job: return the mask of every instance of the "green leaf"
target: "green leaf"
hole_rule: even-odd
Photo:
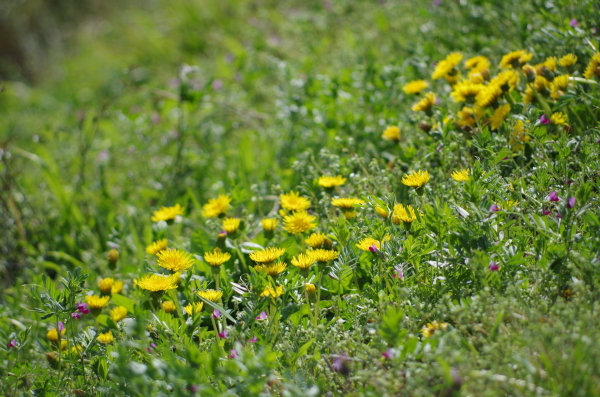
[[[295,361],[306,354],[316,339],[314,338],[313,338],[308,341],[302,345],[295,355],[293,361]]]

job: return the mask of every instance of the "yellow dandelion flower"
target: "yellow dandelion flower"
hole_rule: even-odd
[[[503,123],[509,113],[511,109],[510,104],[503,104],[496,109],[490,119],[490,126],[492,130],[498,130]]]
[[[288,193],[280,195],[280,203],[282,207],[287,210],[294,211],[300,211],[305,210],[309,208],[311,204],[309,199],[300,195],[298,192],[292,191]]]
[[[331,202],[333,206],[344,209],[351,209],[361,205],[365,204],[364,200],[359,199],[355,198],[336,198],[331,200]]]
[[[389,216],[389,211],[385,208],[378,206],[375,207],[375,212],[381,217],[385,219],[387,219]]]
[[[118,306],[109,311],[111,319],[116,323],[126,318],[128,311],[126,307],[122,306]]]
[[[151,220],[154,222],[164,221],[168,221],[174,219],[178,216],[184,214],[184,209],[181,205],[177,204],[172,207],[162,207],[158,210],[153,213]]]
[[[269,247],[262,250],[251,252],[249,255],[252,260],[258,263],[269,263],[274,261],[280,257],[285,253],[286,249],[284,248]]]
[[[106,332],[108,333],[101,333],[97,338],[98,342],[102,343],[103,344],[109,344],[113,342],[114,340],[114,336],[113,336],[111,331]]]
[[[221,252],[220,248],[216,248],[212,251],[204,254],[204,261],[211,266],[220,266],[231,258],[230,254],[226,252]]]
[[[338,258],[339,254],[337,251],[321,249],[316,249],[314,250],[309,252],[310,256],[317,262],[325,263],[334,260]]]
[[[407,94],[417,94],[421,92],[426,89],[429,85],[426,81],[422,80],[416,80],[410,82],[403,86],[403,91]]]
[[[108,258],[109,262],[114,263],[119,259],[119,253],[116,249],[112,249],[108,252],[107,256],[107,260]]]
[[[157,274],[146,275],[140,279],[135,279],[133,283],[139,287],[139,288],[153,292],[164,291],[177,288],[179,279],[179,273],[175,273],[170,276],[165,276]]]
[[[454,171],[451,175],[451,176],[454,180],[459,182],[464,181],[468,181],[470,178],[470,169],[467,168],[462,170]]]
[[[312,248],[319,248],[323,246],[326,242],[330,241],[326,236],[326,235],[319,233],[312,233],[309,237],[304,240],[305,243]]]
[[[491,64],[488,58],[484,56],[475,56],[465,61],[465,67],[470,70],[473,71],[479,71],[479,72],[490,68]]]
[[[337,175],[339,176],[321,176],[318,181],[318,185],[321,187],[327,188],[331,188],[344,185],[346,181],[346,178],[341,177],[343,176]]]
[[[511,145],[511,149],[516,152],[523,149],[524,145],[530,141],[530,137],[528,133],[525,129],[524,122],[521,120],[517,120],[510,134],[509,144]]]
[[[284,291],[284,290],[283,286],[279,285],[275,289],[269,286],[266,287],[260,295],[260,297],[265,297],[276,298],[282,295]]]
[[[232,199],[227,195],[220,195],[214,199],[210,199],[207,204],[204,205],[202,213],[204,217],[209,218],[219,217],[220,215],[225,214],[230,205]]]
[[[462,81],[457,84],[453,86],[453,91],[451,92],[451,96],[455,102],[464,102],[462,101],[472,102],[480,91],[486,87],[485,85],[481,84],[476,84],[469,81]]]
[[[54,328],[52,329],[51,329],[47,332],[46,337],[49,341],[56,343],[61,339],[61,336],[65,334],[66,330],[67,329],[64,329],[59,333],[58,329]]]
[[[551,123],[555,125],[567,125],[568,121],[568,119],[567,115],[561,112],[555,112],[557,113],[553,113],[550,119]]]
[[[174,302],[170,301],[163,301],[161,305],[162,309],[167,313],[171,313],[175,311],[176,310],[176,306]]]
[[[462,53],[456,52],[450,54],[443,60],[439,62],[436,66],[432,75],[432,79],[437,80],[443,77],[452,76],[456,73],[455,67],[459,64],[463,57]]]
[[[430,175],[427,171],[417,170],[419,171],[414,171],[410,174],[403,176],[401,183],[405,185],[413,188],[418,189],[422,188],[430,179]]]
[[[519,51],[514,51],[504,55],[500,62],[499,66],[503,69],[515,68],[515,69],[520,67],[526,63],[532,58],[533,54],[530,53],[524,50],[517,50]]]
[[[312,294],[316,292],[316,286],[314,284],[310,283],[306,283],[305,282],[304,287],[307,293]]]
[[[114,294],[118,294],[122,292],[124,285],[123,281],[115,281],[111,289],[111,293]]]
[[[356,244],[357,245],[355,246],[364,251],[370,251],[371,246],[375,246],[379,251],[385,242],[390,240],[391,236],[385,236],[382,241],[377,240],[372,238],[367,238],[363,239]]]
[[[501,202],[503,203],[498,203],[497,206],[501,209],[508,210],[517,205],[519,201],[515,200],[508,200],[506,201]]]
[[[551,82],[543,76],[539,75],[537,75],[533,83],[533,85],[536,91],[542,93],[549,90],[551,87]]]
[[[518,85],[520,78],[519,73],[515,70],[506,70],[501,72],[495,77],[491,80],[490,84],[498,86],[502,91],[504,93],[508,92],[514,89]]]
[[[483,89],[477,94],[476,99],[476,105],[481,108],[487,107],[493,104],[501,97],[503,93],[502,88],[495,84],[490,84]]]
[[[110,294],[112,293],[112,289],[115,280],[113,278],[107,277],[109,278],[105,278],[98,281],[98,286],[102,294]]]
[[[466,126],[471,127],[475,126],[477,121],[476,117],[479,118],[481,117],[480,112],[475,111],[472,107],[463,107],[461,111],[458,112],[459,119],[455,123],[460,127],[464,127]]]
[[[168,244],[168,240],[166,238],[154,242],[148,246],[146,248],[146,253],[150,254],[151,255],[157,255],[158,253],[166,248]]]
[[[223,230],[224,230],[228,233],[232,234],[236,232],[237,232],[241,222],[241,219],[237,218],[225,218],[223,221],[222,226]]]
[[[412,206],[408,205],[405,207],[401,204],[395,204],[392,216],[392,222],[397,225],[401,223],[411,223],[417,219],[415,212]]]
[[[536,98],[535,97],[535,93],[532,87],[528,85],[525,90],[523,98],[523,102],[526,104],[530,104],[535,102]]]
[[[588,79],[592,79],[595,77],[600,77],[600,51],[599,53],[595,53],[588,64],[584,73],[584,77]]]
[[[106,306],[107,306],[110,300],[110,296],[105,296],[101,297],[96,295],[92,295],[90,296],[86,296],[85,299],[90,309],[101,309]]]
[[[563,95],[569,84],[569,75],[559,75],[554,78],[551,84],[551,94],[554,99],[558,99],[561,95]]]
[[[436,101],[436,97],[434,93],[429,92],[425,94],[423,99],[413,105],[411,108],[412,111],[420,111],[427,112],[431,110]]]
[[[534,81],[537,74],[536,69],[530,65],[524,65],[521,69],[523,73],[524,73],[526,77],[528,82],[532,82]]]
[[[558,60],[559,65],[565,68],[567,68],[571,67],[576,64],[576,63],[578,59],[576,55],[570,53],[560,58],[559,62]]]
[[[157,265],[169,270],[176,272],[184,271],[188,269],[194,265],[195,261],[192,255],[184,251],[179,250],[177,249],[169,248],[162,251],[157,254]]]
[[[401,131],[399,127],[395,126],[388,126],[384,131],[382,135],[382,138],[386,140],[394,141],[398,142],[400,140],[401,136]]]
[[[434,322],[429,323],[424,327],[421,329],[421,333],[422,333],[424,337],[429,337],[439,330],[444,330],[448,328],[449,324],[444,322],[443,323],[439,323],[436,321],[432,321]]]
[[[310,215],[305,211],[300,211],[284,217],[283,221],[285,230],[290,233],[295,234],[302,233],[311,230],[317,226],[315,222],[316,218],[315,216]]]
[[[268,275],[274,277],[282,273],[287,268],[287,264],[282,262],[278,262],[276,263],[268,264],[263,266],[263,268],[259,271],[262,271]]]
[[[203,302],[201,302],[194,304],[190,304],[184,307],[185,312],[189,315],[191,316],[195,314],[197,314],[201,312],[203,308]]]
[[[206,290],[198,291],[197,294],[201,297],[209,301],[213,302],[217,302],[222,298],[223,294],[223,292],[217,290],[210,289]]]
[[[274,218],[267,218],[261,220],[261,223],[263,230],[269,232],[275,230],[278,224],[278,220]]]
[[[316,261],[316,259],[310,254],[314,251],[310,251],[306,253],[302,253],[293,258],[291,262],[292,265],[302,270],[304,270],[310,268]]]

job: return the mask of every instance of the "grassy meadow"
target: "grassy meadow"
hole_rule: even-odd
[[[0,396],[600,396],[600,42],[600,4],[593,0],[328,1],[172,0],[44,3],[11,0],[0,7],[0,20],[15,36],[22,60],[0,59],[0,215],[3,231],[0,249]]]

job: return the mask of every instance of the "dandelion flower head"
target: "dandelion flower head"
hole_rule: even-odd
[[[291,264],[296,267],[303,270],[307,269],[314,264],[316,260],[315,259],[312,255],[311,252],[313,251],[310,251],[306,253],[302,253],[298,255],[292,259]]]
[[[170,290],[171,289],[175,289],[178,287],[179,273],[174,274],[169,276],[165,276],[157,274],[147,275],[138,280],[139,279],[134,280],[134,284],[142,289],[154,292]]]
[[[432,322],[427,324],[426,326],[421,329],[421,333],[422,333],[424,337],[429,337],[439,330],[446,330],[449,325],[450,324],[444,322],[439,324],[436,320]]]
[[[97,338],[98,342],[102,343],[103,344],[109,344],[113,342],[114,340],[114,336],[113,336],[111,331],[106,332],[108,333],[101,333]]]
[[[222,226],[223,230],[224,230],[228,233],[232,234],[236,232],[239,228],[241,221],[241,219],[237,218],[225,218],[223,221]]]
[[[274,261],[280,257],[286,252],[285,248],[268,247],[268,248],[262,250],[251,252],[249,255],[252,260],[258,263],[269,263]]]
[[[309,252],[310,256],[317,262],[325,263],[334,260],[338,258],[339,254],[337,251],[321,249],[317,249]]]
[[[333,206],[344,209],[351,209],[356,207],[357,206],[364,205],[365,201],[361,199],[353,198],[336,198],[331,200],[331,202]]]
[[[226,252],[221,252],[220,248],[216,248],[212,251],[204,254],[204,261],[208,263],[211,266],[220,266],[231,258],[230,254]]]
[[[153,243],[146,247],[146,253],[150,254],[151,255],[157,255],[158,253],[166,248],[168,244],[168,240],[165,238],[166,239],[161,239],[157,241],[153,242]]]
[[[111,293],[114,294],[118,294],[122,292],[124,285],[123,281],[115,281],[111,289]]]
[[[90,309],[100,309],[108,305],[108,304],[110,300],[110,296],[105,296],[101,297],[96,295],[92,295],[90,296],[86,296],[85,299]]]
[[[498,130],[503,123],[509,113],[511,109],[510,104],[503,104],[496,109],[490,119],[490,126],[492,130]]]
[[[576,64],[577,60],[577,56],[571,53],[568,54],[560,58],[558,62],[560,66],[567,68],[572,66]]]
[[[289,215],[285,216],[283,220],[285,230],[290,233],[295,234],[302,233],[310,230],[316,227],[316,217],[308,214],[306,211],[299,211]]]
[[[151,219],[153,222],[166,221],[171,220],[180,215],[183,215],[185,209],[181,205],[177,204],[172,207],[162,207],[158,210],[154,212]]]
[[[124,306],[118,306],[109,311],[112,320],[116,323],[126,318],[128,311]]]
[[[395,204],[392,216],[392,222],[395,224],[400,224],[401,222],[406,223],[411,223],[417,219],[413,207],[409,205],[405,206],[401,204]]]
[[[407,94],[417,94],[421,92],[426,89],[429,85],[426,81],[422,80],[416,80],[410,82],[403,86],[403,91]]]
[[[217,290],[210,289],[206,290],[198,291],[197,294],[201,297],[207,300],[212,302],[216,302],[220,300],[223,296],[223,292]]]
[[[454,180],[459,182],[464,181],[468,181],[470,178],[470,169],[467,168],[462,170],[454,171],[451,175],[451,176]]]
[[[171,301],[163,301],[161,305],[162,309],[167,313],[171,313],[176,310],[176,305]]]
[[[430,179],[430,175],[429,175],[428,171],[417,170],[419,171],[414,171],[410,174],[404,175],[401,182],[404,185],[418,189],[424,186]]]
[[[230,205],[232,199],[227,195],[219,195],[217,198],[211,199],[203,207],[202,215],[207,218],[212,218],[220,216],[221,214],[225,214]]]
[[[108,294],[112,293],[112,288],[114,284],[115,280],[112,278],[108,277],[98,281],[98,286],[102,294]]]
[[[436,80],[445,77],[452,74],[457,65],[459,64],[463,57],[462,53],[456,52],[449,54],[445,59],[439,62],[436,66],[432,75],[432,79]]]
[[[504,55],[499,64],[502,69],[517,68],[523,65],[528,62],[532,58],[532,54],[524,50],[517,50]]]
[[[305,243],[312,248],[319,248],[326,244],[326,243],[330,243],[330,240],[324,234],[320,233],[312,233],[309,237],[304,240]]]
[[[399,127],[395,126],[388,126],[384,131],[382,135],[382,138],[386,140],[394,141],[398,142],[400,140],[401,136],[401,131]]]
[[[311,204],[309,199],[300,195],[298,192],[292,191],[288,193],[280,195],[280,203],[283,208],[287,210],[294,211],[301,211],[305,210],[309,208]]]
[[[264,231],[274,231],[278,224],[278,220],[274,218],[267,218],[261,220],[261,224]]]
[[[436,101],[436,97],[434,93],[429,92],[424,95],[423,99],[416,103],[411,107],[411,110],[416,111],[421,111],[426,112],[430,110],[432,108]]]
[[[381,241],[377,240],[373,238],[367,238],[363,239],[356,244],[356,246],[360,249],[364,251],[370,251],[371,246],[375,246],[379,251],[385,242],[390,240],[390,236],[385,236],[383,240]]]
[[[318,185],[321,187],[327,188],[331,188],[344,185],[346,181],[346,178],[341,177],[343,176],[337,175],[339,176],[321,176],[318,180]]]
[[[184,251],[179,250],[177,249],[169,248],[162,251],[157,254],[157,264],[162,267],[169,270],[176,272],[184,271],[190,268],[195,262],[195,261],[192,255]]]
[[[274,288],[267,286],[260,295],[260,297],[265,297],[276,298],[282,295],[284,291],[284,290],[283,286],[279,285]]]
[[[184,307],[185,312],[190,316],[201,312],[203,307],[203,302],[201,302],[194,304],[190,304]]]

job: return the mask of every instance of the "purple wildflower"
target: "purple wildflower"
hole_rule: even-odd
[[[18,347],[18,343],[16,339],[11,339],[7,345],[8,348],[16,348]]]
[[[77,312],[73,312],[72,314],[71,312],[71,317],[74,319],[80,319],[81,317],[81,313]]]
[[[219,338],[227,339],[226,338],[228,337],[228,333],[227,330],[224,329],[222,332],[218,333]]]
[[[550,123],[550,119],[545,115],[547,114],[543,114],[539,119],[539,122],[542,124],[548,124]]]
[[[552,191],[549,196],[549,200],[552,202],[556,202],[560,201],[560,199],[556,191]]]
[[[339,373],[346,377],[350,374],[350,370],[348,357],[345,353],[342,353],[342,354],[334,357],[333,361],[332,366],[331,366],[334,371]]]
[[[394,271],[394,273],[392,277],[398,279],[404,279],[404,276],[402,268],[395,268]]]
[[[547,216],[551,214],[551,211],[549,210],[543,210],[542,214],[545,216]]]
[[[576,204],[576,198],[574,197],[570,197],[567,202],[567,208],[573,208]]]
[[[62,333],[65,329],[63,322],[59,321],[58,324],[58,328],[57,326],[58,331]]]
[[[221,315],[220,311],[215,309],[212,314],[212,318],[220,318],[221,316]]]
[[[384,352],[382,353],[382,357],[386,358],[387,359],[391,359],[395,357],[395,351],[393,348],[389,348]]]
[[[88,308],[88,304],[84,302],[80,302],[75,305],[75,306],[78,311],[83,314],[89,314],[90,310]]]
[[[489,266],[489,270],[491,271],[495,271],[499,270],[499,267],[497,263],[493,261],[492,261]]]
[[[500,211],[500,209],[498,205],[496,204],[492,204],[489,209],[490,212],[496,212]]]
[[[578,26],[578,22],[577,19],[574,18],[570,20],[569,25],[572,27],[576,27]]]
[[[265,311],[263,311],[259,314],[260,315],[256,317],[256,320],[263,321],[261,320],[266,320],[268,317]]]
[[[235,358],[239,357],[239,354],[236,349],[232,349],[229,356],[227,356],[231,359],[235,359]]]
[[[254,343],[258,341],[258,340],[257,336],[253,336],[249,341],[250,343]]]

